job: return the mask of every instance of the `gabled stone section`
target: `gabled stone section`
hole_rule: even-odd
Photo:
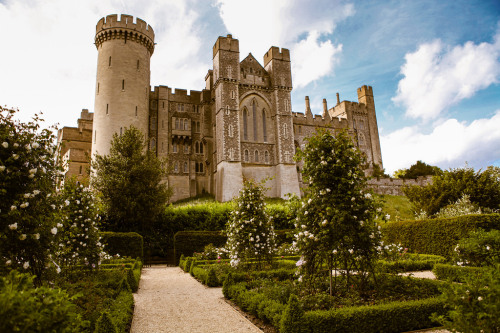
[[[257,61],[251,53],[240,63],[240,84],[259,86],[266,86],[266,87],[270,85],[270,79],[269,75],[262,65]]]

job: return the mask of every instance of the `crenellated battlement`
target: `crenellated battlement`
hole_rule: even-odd
[[[97,48],[106,40],[119,39],[129,40],[137,42],[147,47],[151,54],[154,52],[154,33],[153,28],[140,18],[136,18],[136,22],[134,22],[134,16],[122,14],[120,20],[118,19],[118,15],[114,14],[102,18],[97,22],[96,29],[95,44]]]
[[[305,113],[297,112],[292,112],[293,119],[292,120],[294,124],[309,126],[325,127],[342,128],[347,127],[347,119],[334,117],[335,118],[325,117],[321,115],[317,114],[311,117],[307,117]]]
[[[264,67],[273,59],[285,61],[290,62],[290,53],[288,49],[284,48],[281,49],[277,47],[273,46],[268,50],[264,56]]]
[[[231,34],[229,34],[225,37],[221,36],[219,36],[216,42],[213,47],[213,57],[216,57],[215,56],[219,50],[223,50],[233,52],[239,52],[239,43],[238,39],[234,39]]]

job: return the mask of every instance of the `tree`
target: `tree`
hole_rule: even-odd
[[[394,178],[407,179],[415,179],[420,176],[432,176],[441,174],[442,170],[436,166],[432,166],[423,162],[419,160],[408,169],[401,169],[397,170],[393,173]]]
[[[299,150],[296,158],[304,160],[303,175],[308,185],[301,203],[297,209],[296,230],[296,243],[302,256],[298,263],[302,277],[308,289],[314,291],[316,279],[321,276],[321,270],[326,266],[330,276],[330,292],[332,295],[337,287],[333,285],[332,272],[341,267],[347,285],[355,285],[361,290],[365,287],[369,271],[373,271],[373,262],[377,256],[377,248],[380,243],[380,233],[375,222],[380,210],[371,193],[366,191],[366,177],[362,166],[364,161],[361,153],[357,150],[347,132],[339,132],[335,136],[325,130],[318,130],[316,134],[308,138],[308,143],[303,151]],[[359,279],[352,279],[352,271],[357,271]]]
[[[135,126],[124,130],[123,135],[114,134],[109,155],[95,155],[92,163],[93,175],[91,184],[100,194],[103,204],[103,208],[106,218],[106,229],[116,231],[135,231],[143,233],[150,232],[152,224],[161,211],[171,195],[171,191],[162,180],[166,175],[166,160],[157,158],[155,151],[148,150],[142,134]]]
[[[40,129],[43,120],[36,114],[31,122],[25,123],[15,120],[14,116],[18,111],[0,107],[0,268],[17,269],[35,274],[38,283],[50,262],[49,257],[53,249],[55,237],[58,231],[54,216],[56,209],[54,194],[56,179],[60,170],[55,164],[55,136],[52,128],[46,129]]]
[[[476,205],[483,211],[498,211],[500,208],[500,179],[498,176],[500,168],[490,166],[484,171],[480,170],[476,172],[473,168],[467,167],[447,170],[433,177],[432,183],[425,186],[411,186],[403,187],[403,191],[413,205],[416,211],[425,211],[429,217],[436,214],[440,209],[457,201],[464,195],[468,195],[471,203]]]
[[[264,194],[265,188],[263,184],[258,184],[251,180],[244,180],[242,189],[239,196],[235,201],[237,207],[231,213],[230,220],[227,229],[227,234],[228,238],[226,248],[230,250],[231,266],[237,266],[241,263],[248,262],[249,259],[255,258],[259,265],[265,260],[270,262],[275,250],[275,235],[273,225],[264,208]]]

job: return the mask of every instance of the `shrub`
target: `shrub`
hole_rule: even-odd
[[[459,217],[443,219],[433,219],[413,221],[406,221],[390,222],[382,226],[383,238],[384,242],[388,244],[399,243],[408,248],[410,252],[439,255],[450,259],[454,254],[454,248],[461,238],[467,237],[470,232],[481,228],[488,231],[492,229],[500,229],[500,214],[467,215]]]
[[[117,331],[116,327],[115,326],[112,321],[108,312],[103,312],[101,316],[99,318],[96,324],[96,326],[95,333],[116,333]]]
[[[121,291],[111,305],[109,309],[109,313],[116,327],[117,332],[124,333],[129,332],[130,328],[130,325],[132,321],[133,313],[134,299],[132,293],[128,291]]]
[[[450,280],[454,282],[459,282],[463,283],[465,281],[466,277],[473,276],[480,273],[484,269],[480,267],[464,267],[447,264],[436,264],[433,268],[433,272],[438,280]]]
[[[211,267],[208,272],[208,275],[206,281],[206,285],[210,287],[215,287],[219,286],[219,282],[216,275],[215,269],[212,267]]]
[[[222,291],[225,298],[231,299],[229,292],[229,287],[233,285],[234,284],[234,280],[232,274],[233,273],[228,273],[224,281]]]
[[[483,230],[478,230],[473,232],[467,237],[460,240],[458,244],[454,249],[455,253],[454,261],[459,265],[476,266],[492,266],[496,264],[500,264],[500,230],[493,230],[486,232]]]
[[[104,245],[104,249],[108,254],[113,255],[119,254],[122,257],[143,258],[143,240],[142,236],[134,232],[102,232],[101,235],[102,239],[101,241]]]
[[[133,293],[137,292],[138,288],[138,282],[135,277],[134,272],[132,269],[127,269],[127,273],[126,278],[127,276],[127,281]]]
[[[177,264],[182,253],[186,256],[192,256],[194,252],[202,252],[205,245],[212,244],[217,247],[223,246],[226,242],[227,238],[222,232],[218,231],[182,231],[176,233],[174,237],[176,262]]]
[[[291,294],[287,306],[284,311],[283,315],[281,319],[280,328],[280,332],[293,333],[297,333],[304,332],[302,324],[303,320],[304,312],[301,308],[297,297],[298,296]]]
[[[54,289],[46,287],[41,287],[35,288],[33,283],[34,277],[28,274],[11,271],[6,277],[0,277],[0,332],[27,332],[31,331],[46,332],[73,332],[81,329],[88,324],[82,318],[78,313],[76,305],[72,303],[76,297],[71,297],[64,291],[58,288]]]
[[[446,258],[441,256],[431,255],[426,255],[414,254],[406,253],[397,260],[390,261],[382,260],[377,261],[377,267],[381,272],[394,273],[404,272],[411,271],[415,271],[432,270],[436,263],[442,263],[446,262]]]
[[[500,264],[493,267],[488,267],[474,273],[465,275],[463,284],[454,283],[450,284],[443,288],[443,298],[449,310],[447,314],[437,314],[432,317],[437,320],[447,328],[453,331],[466,332],[498,332],[500,325],[500,292]]]
[[[124,277],[121,281],[118,289],[118,293],[122,292],[120,291],[125,291],[132,292],[132,290],[129,283],[128,282],[127,278]]]

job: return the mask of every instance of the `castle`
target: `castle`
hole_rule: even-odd
[[[205,88],[201,91],[189,91],[161,86],[150,87],[150,60],[155,48],[154,31],[144,20],[127,15],[110,15],[97,22],[95,40],[98,56],[94,114],[83,111],[77,128],[64,127],[59,133],[59,143],[66,142],[60,153],[66,162],[66,176],[85,174],[89,161],[82,158],[82,152],[108,154],[113,133],[121,134],[127,127],[134,126],[143,132],[151,150],[155,150],[159,157],[168,158],[169,166],[168,184],[174,189],[172,201],[194,196],[206,192],[214,194],[218,201],[228,201],[238,194],[244,178],[267,179],[268,197],[283,197],[290,192],[300,194],[302,183],[300,167],[293,159],[296,147],[304,147],[306,137],[320,127],[332,131],[343,129],[348,131],[371,165],[375,163],[382,167],[382,160],[372,87],[364,85],[358,89],[358,102],[340,101],[338,93],[335,107],[328,108],[324,98],[322,115],[313,115],[307,96],[305,113],[293,112],[291,102],[292,81],[290,51],[272,46],[263,58],[263,65],[250,54],[240,61],[239,42],[230,35],[218,38],[213,47],[213,66],[205,76]]]

